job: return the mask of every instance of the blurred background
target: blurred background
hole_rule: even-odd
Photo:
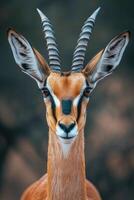
[[[25,36],[29,41],[36,48],[47,58],[46,44],[44,40],[39,16],[36,11],[37,7],[43,11],[49,18],[53,24],[62,59],[62,64],[67,71],[71,65],[73,51],[84,20],[99,6],[103,7],[97,18],[96,24],[86,55],[86,63],[117,34],[128,29],[133,33],[134,15],[133,9],[134,3],[129,0],[113,0],[109,1],[105,0],[25,0],[0,0],[0,63],[1,67],[0,74],[0,200],[18,200],[25,188],[36,180],[46,172],[48,129],[45,118],[45,110],[41,92],[39,91],[35,82],[27,76],[20,72],[14,61],[9,45],[7,41],[6,30],[10,27],[14,28]],[[85,140],[86,168],[87,178],[91,180],[100,191],[103,200],[134,200],[134,142],[133,137],[134,121],[134,101],[133,86],[134,82],[133,78],[134,72],[133,60],[134,44],[132,35],[131,39],[120,65],[114,74],[100,83],[92,94],[88,111],[87,124],[85,130]]]

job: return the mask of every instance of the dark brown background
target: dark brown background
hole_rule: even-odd
[[[134,4],[132,0],[101,1],[97,0],[19,0],[1,0],[0,3],[0,200],[18,200],[23,190],[30,184],[39,178],[46,170],[48,129],[45,119],[45,110],[41,94],[34,81],[20,72],[15,63],[6,37],[6,28],[12,27],[22,34],[47,58],[47,53],[45,44],[43,37],[40,20],[36,10],[38,6],[51,20],[54,27],[62,58],[64,70],[69,69],[71,64],[73,50],[82,25],[84,21],[98,6],[102,6],[101,12],[99,13],[93,35],[88,47],[86,58],[86,63],[96,53],[102,48],[117,34],[129,28],[133,34],[134,14],[133,10]],[[133,57],[134,46],[132,33],[132,38],[120,65],[114,74],[101,82],[93,93],[90,102],[88,113],[87,123],[85,131],[85,145],[87,177],[97,186],[104,200],[130,200],[134,199],[134,156],[133,121],[134,117],[133,112],[134,97],[133,92],[133,74],[134,70],[133,61]]]

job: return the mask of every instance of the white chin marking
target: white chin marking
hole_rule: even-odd
[[[78,134],[77,126],[76,126],[68,133],[68,137],[70,137],[70,139],[65,139],[62,137],[66,137],[66,133],[58,126],[57,125],[56,132],[56,133],[59,139],[59,142],[61,146],[64,158],[67,158],[69,152],[71,148],[71,146],[76,138],[76,137]]]
[[[64,158],[68,158],[67,157],[71,148],[71,146],[76,137],[69,139],[63,139],[59,137],[59,141],[61,146]]]

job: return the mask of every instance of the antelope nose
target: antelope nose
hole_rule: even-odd
[[[75,124],[76,123],[70,123],[72,124],[66,125],[64,124],[59,122],[59,127],[66,133],[68,133],[74,128]]]

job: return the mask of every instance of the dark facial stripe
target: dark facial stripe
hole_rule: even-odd
[[[80,98],[77,106],[77,114],[78,112],[77,117],[77,122],[78,122],[81,112],[81,106],[84,95],[84,90],[83,93]],[[86,87],[90,87],[88,81],[86,79]]]
[[[61,105],[62,103],[62,110],[63,114],[68,115],[71,113],[72,102],[73,101],[69,99],[67,100],[62,100]]]
[[[57,121],[55,113],[56,106],[52,96],[50,92],[49,91],[49,96],[51,103],[52,107],[51,105],[52,111],[52,113],[55,120]],[[47,83],[47,78],[44,83],[44,86],[41,90],[42,90],[42,94],[44,90],[44,88],[45,88]],[[44,95],[45,94],[43,94],[43,95]]]
[[[52,110],[53,116],[55,119],[57,121],[55,113],[56,106],[52,96],[50,94],[50,99],[52,106]]]

